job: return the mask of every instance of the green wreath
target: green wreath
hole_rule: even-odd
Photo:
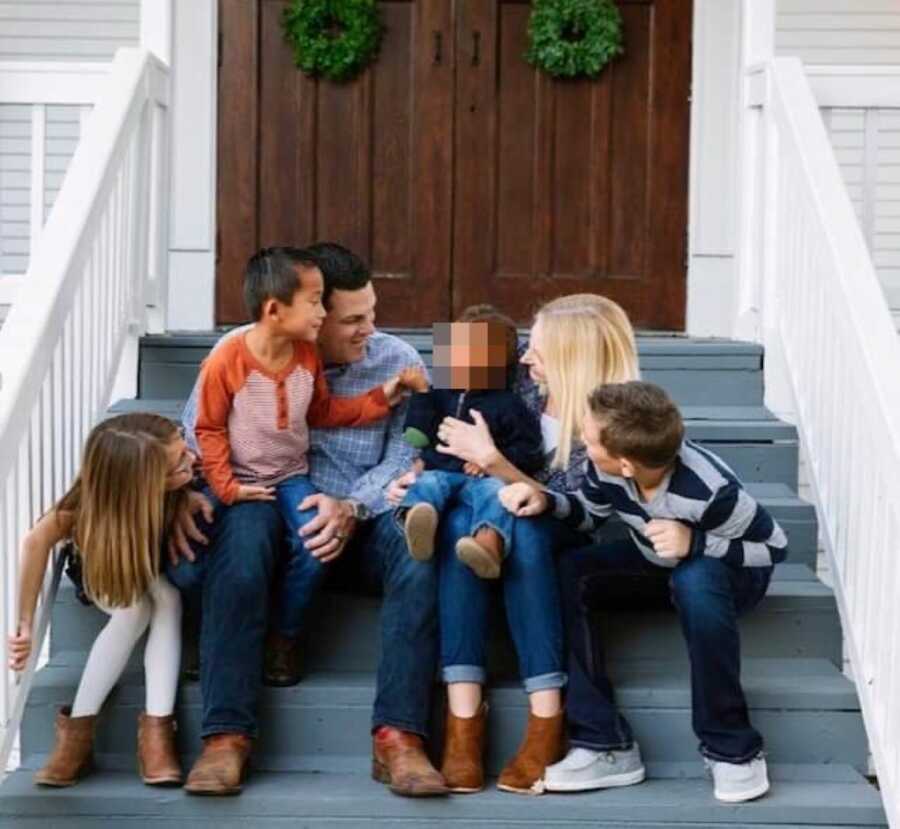
[[[612,0],[534,0],[528,26],[529,46],[525,60],[554,77],[570,78],[579,77],[596,77],[611,60],[624,52],[621,14]]]
[[[349,81],[370,64],[378,53],[383,32],[383,26],[375,0],[297,0],[284,11],[283,24],[286,38],[293,48],[296,67],[310,75],[323,77],[336,81]]]

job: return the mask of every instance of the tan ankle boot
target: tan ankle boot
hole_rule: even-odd
[[[177,754],[175,743],[176,724],[173,716],[158,717],[142,713],[139,717],[138,725],[137,752],[138,771],[144,783],[148,785],[181,785],[183,776]]]
[[[71,708],[67,706],[59,711],[56,718],[56,742],[52,753],[46,765],[34,775],[34,782],[39,785],[58,787],[70,786],[90,771],[93,765],[93,749],[94,731],[96,719],[95,715],[77,717],[70,717]]]
[[[539,794],[543,791],[541,783],[546,767],[561,759],[563,752],[563,711],[552,717],[544,718],[530,713],[526,733],[517,753],[502,771],[498,783],[498,789],[523,794]]]
[[[188,792],[192,794],[216,796],[239,794],[244,780],[246,776],[252,745],[251,737],[238,733],[223,733],[204,738],[202,752],[191,770],[184,788]]]
[[[482,579],[496,579],[500,576],[503,558],[503,541],[495,530],[486,527],[477,531],[474,537],[464,536],[457,541],[456,548],[456,557],[464,563]]]
[[[450,791],[456,793],[474,793],[482,790],[484,786],[483,756],[487,705],[483,703],[477,713],[469,718],[456,717],[450,710],[448,705],[447,712],[443,758],[441,772]]]

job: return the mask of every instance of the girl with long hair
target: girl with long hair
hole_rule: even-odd
[[[36,523],[23,540],[23,563],[19,596],[19,619],[16,633],[9,637],[9,667],[22,671],[32,651],[32,618],[51,549],[63,540],[71,540],[81,564],[85,594],[110,617],[92,647],[72,705],[62,708],[56,717],[56,745],[46,765],[34,775],[36,784],[59,787],[72,785],[92,768],[95,721],[100,708],[122,673],[130,655],[143,633],[149,628],[145,651],[146,711],[138,717],[138,769],[143,781],[150,785],[180,785],[182,773],[175,749],[174,707],[181,648],[179,593],[161,574],[161,552],[186,485],[192,480],[194,459],[174,422],[152,413],[130,413],[108,419],[94,428],[86,440],[80,472],[69,491]]]

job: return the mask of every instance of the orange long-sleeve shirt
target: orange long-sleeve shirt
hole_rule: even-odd
[[[255,359],[246,345],[245,335],[237,335],[219,345],[205,360],[201,369],[196,432],[205,476],[216,495],[226,504],[234,503],[240,483],[272,486],[288,478],[308,471],[309,427],[331,427],[364,425],[385,417],[390,410],[381,386],[354,398],[331,397],[317,350],[312,343],[296,342],[292,361],[277,373],[270,372]]]

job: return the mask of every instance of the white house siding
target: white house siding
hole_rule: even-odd
[[[812,64],[900,64],[900,2],[896,0],[778,0],[777,11],[776,51],[778,55],[797,56]]]

